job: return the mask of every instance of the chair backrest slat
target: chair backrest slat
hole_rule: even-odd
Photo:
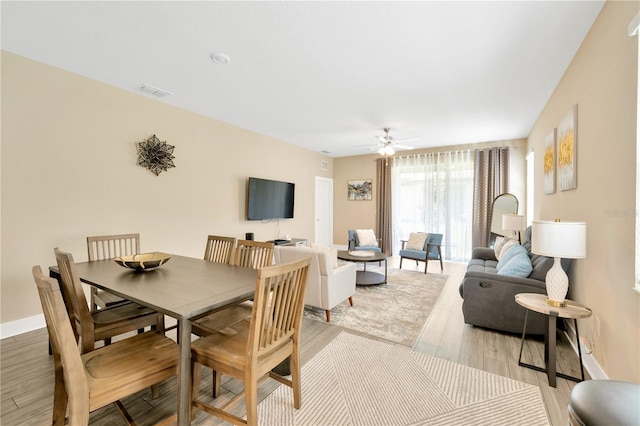
[[[45,276],[39,266],[33,266],[32,272],[41,302],[53,353],[56,371],[63,370],[65,388],[68,396],[69,410],[69,424],[89,424],[89,388],[83,364],[66,310],[58,283],[53,279]]]
[[[246,240],[238,240],[235,252],[233,265],[247,267],[255,269],[259,269],[273,264],[273,251],[274,245],[273,243],[261,242]]]
[[[92,236],[87,238],[88,257],[90,261],[109,259],[117,257],[134,255],[140,253],[140,237],[139,233],[133,233],[131,234],[124,234],[101,236]]]
[[[205,250],[204,259],[212,262],[229,264],[233,260],[232,256],[236,245],[237,239],[233,237],[229,237],[209,235],[207,241]]]
[[[94,325],[93,321],[82,286],[72,255],[55,248],[54,251],[60,275],[60,280],[68,299],[69,316],[76,333],[80,340],[82,353],[90,352],[94,347]]]
[[[248,344],[247,353],[256,359],[290,338],[298,339],[304,303],[304,294],[307,282],[310,257],[289,263],[264,267],[259,269],[251,321],[251,333]]]

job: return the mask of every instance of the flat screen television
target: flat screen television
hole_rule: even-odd
[[[247,220],[284,219],[289,219],[294,217],[295,184],[286,182],[257,178],[253,177],[249,177],[248,182],[247,215]]]

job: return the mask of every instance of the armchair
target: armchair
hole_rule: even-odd
[[[409,240],[402,240],[402,248],[399,252],[400,258],[400,269],[404,258],[414,260],[417,262],[425,262],[425,266],[424,273],[427,274],[428,260],[439,260],[442,272],[443,266],[441,251],[441,246],[443,235],[435,233],[412,233]],[[423,246],[419,250],[416,246],[412,246],[409,242],[413,243],[418,242],[418,246]],[[424,241],[421,245],[419,241],[424,237]]]
[[[348,230],[349,244],[348,249],[349,251],[356,250],[371,250],[375,252],[382,252],[381,247],[381,240],[376,237],[373,230],[359,230],[351,229]],[[360,233],[362,238],[363,235],[370,237],[368,239],[374,241],[361,241],[358,235]]]
[[[330,312],[332,308],[346,300],[353,306],[352,296],[356,293],[356,264],[351,262],[337,267],[337,257],[333,256],[330,250],[321,248],[295,247],[287,246],[275,246],[274,253],[276,264],[288,263],[307,257],[312,257],[308,273],[308,280],[305,295],[304,304],[320,308],[325,310],[327,322],[330,322]],[[331,258],[335,258],[335,264]]]

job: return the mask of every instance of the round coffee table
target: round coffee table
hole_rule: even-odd
[[[368,251],[354,251],[340,250],[337,257],[342,260],[353,262],[361,262],[365,265],[363,270],[358,270],[356,276],[356,285],[375,285],[386,284],[387,280],[387,256],[383,253]],[[366,269],[367,263],[372,262],[381,262],[384,261],[384,274]]]

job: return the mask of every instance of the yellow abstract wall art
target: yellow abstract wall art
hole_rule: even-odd
[[[544,194],[553,194],[556,190],[556,129],[553,129],[545,138],[545,148],[543,160],[544,182]]]
[[[558,182],[558,189],[563,191],[577,188],[577,105],[573,105],[569,112],[563,117],[558,126],[557,134],[558,142],[557,162]]]

